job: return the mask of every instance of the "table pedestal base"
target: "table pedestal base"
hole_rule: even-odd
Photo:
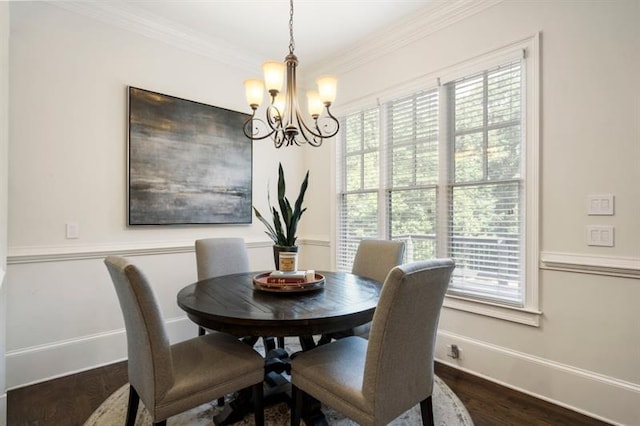
[[[285,401],[290,407],[292,405],[291,394],[291,383],[283,373],[290,374],[290,358],[288,353],[282,348],[268,350],[265,360],[265,372],[263,402],[265,407]],[[235,394],[231,401],[226,404],[221,412],[213,417],[213,421],[216,426],[226,426],[237,422],[253,412],[253,393],[249,387]],[[321,402],[307,395],[303,405],[302,418],[307,426],[329,426],[321,409]],[[312,336],[299,337],[303,351],[311,349],[316,346]],[[251,344],[256,342],[252,339],[246,342]]]

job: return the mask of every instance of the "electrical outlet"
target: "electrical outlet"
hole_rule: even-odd
[[[462,351],[457,345],[453,344],[452,345],[448,345],[446,346],[447,350],[447,356],[451,358],[459,360],[462,359]]]

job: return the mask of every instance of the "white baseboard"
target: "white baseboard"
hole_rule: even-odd
[[[435,358],[442,363],[518,391],[606,422],[617,425],[640,425],[640,385],[527,354],[441,330],[438,334]],[[458,360],[447,357],[447,345],[457,344],[462,354]]]
[[[120,329],[75,339],[13,351],[6,352],[6,367],[7,374],[6,381],[8,390],[26,386],[69,375],[121,361],[127,359],[126,336],[124,329]],[[177,342],[197,335],[197,326],[186,317],[180,317],[166,321],[167,332],[171,342]]]
[[[7,424],[7,395],[5,391],[0,397],[0,426],[6,426]]]
[[[621,425],[640,425],[640,385],[502,347],[441,330],[438,335],[436,350],[436,359],[443,363],[505,386],[612,424]],[[102,366],[126,359],[126,333],[121,329],[76,339],[6,353],[7,389],[13,389]],[[172,343],[197,335],[197,327],[184,316],[167,320],[167,330]],[[461,350],[461,359],[455,360],[446,356],[446,346],[456,344]],[[0,399],[0,409],[6,413],[6,398],[4,394]],[[0,417],[0,423],[6,416]]]

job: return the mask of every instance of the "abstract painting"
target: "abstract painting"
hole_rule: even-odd
[[[133,87],[129,87],[128,170],[128,225],[222,224],[252,223],[252,143],[243,133],[243,125],[250,115]]]

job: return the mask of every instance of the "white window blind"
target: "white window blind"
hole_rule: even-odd
[[[449,293],[523,306],[523,264],[522,247],[524,235],[522,218],[524,193],[522,174],[522,82],[521,61],[515,61],[445,85],[451,112],[447,117],[449,129],[449,169],[450,183],[448,187],[449,205],[447,254],[457,262]]]
[[[361,112],[352,114],[343,119],[341,124],[343,139],[342,163],[340,169],[342,173],[338,182],[340,190],[339,209],[339,216],[337,269],[349,271],[359,243],[364,238],[378,238],[378,192],[380,187],[379,168],[380,144],[380,119],[377,107]]]
[[[388,153],[387,174],[390,178],[386,196],[388,204],[388,226],[391,239],[406,241],[406,260],[411,261],[436,257],[436,224],[439,173],[438,122],[438,91],[434,89],[390,102],[387,111],[387,128],[386,137]]]

